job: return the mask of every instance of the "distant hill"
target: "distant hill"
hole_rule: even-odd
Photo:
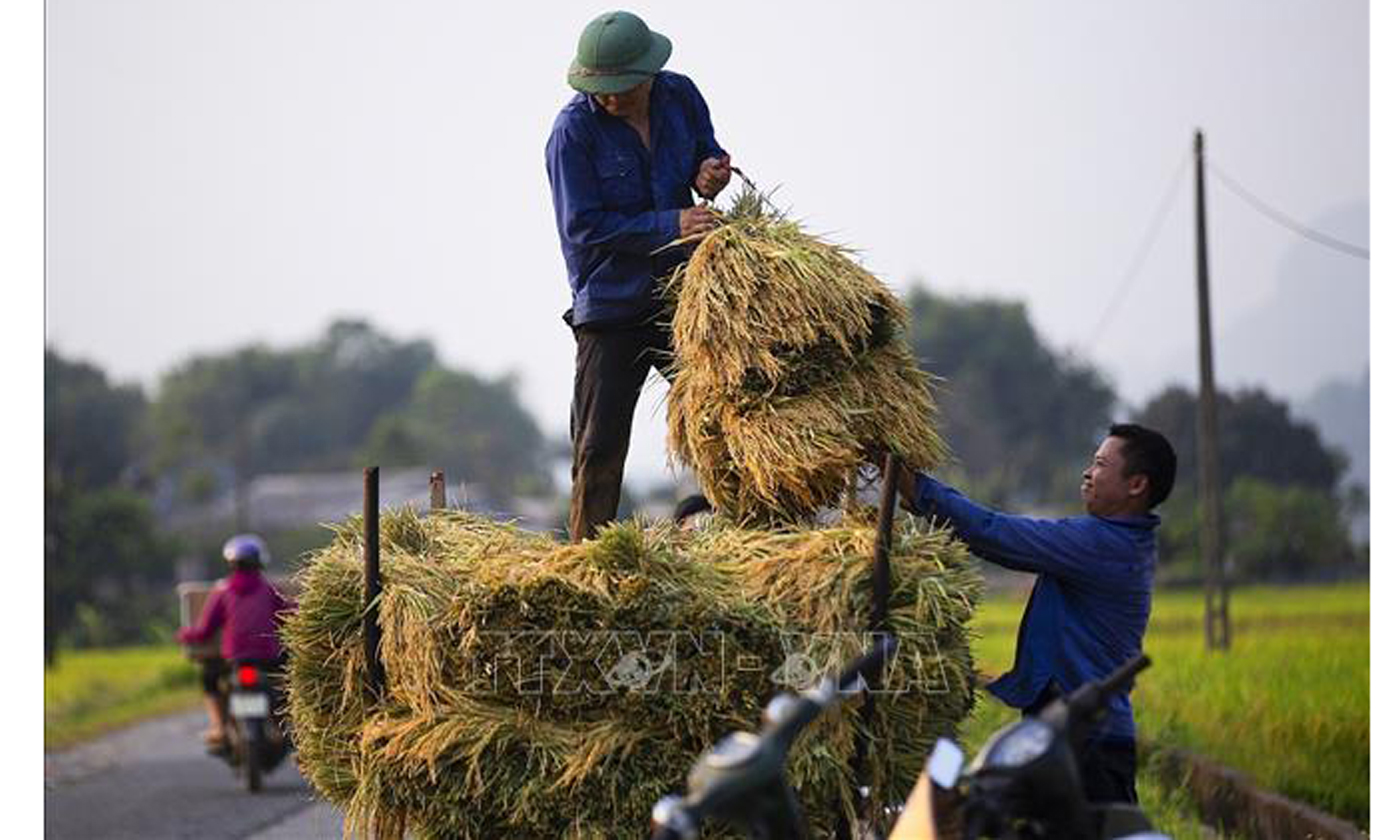
[[[1299,237],[1276,268],[1277,282],[1271,294],[1252,308],[1228,319],[1215,316],[1215,380],[1221,388],[1260,387],[1295,403],[1305,399],[1326,382],[1351,377],[1369,364],[1369,262],[1330,249]],[[1369,242],[1369,207],[1359,201],[1307,221],[1310,227],[1364,247]],[[1194,331],[1190,342],[1172,350],[1159,369],[1146,372],[1169,381],[1196,381],[1197,361]],[[1219,287],[1230,281],[1228,277],[1216,275],[1211,282]]]
[[[1369,263],[1300,239],[1287,253],[1278,270],[1278,282],[1274,294],[1250,312],[1218,328],[1217,355],[1220,379],[1264,383],[1270,390],[1295,399],[1303,398],[1328,381],[1348,377],[1369,363]],[[1309,221],[1312,227],[1364,246],[1368,241],[1369,212],[1366,204],[1356,203]]]
[[[1369,487],[1369,466],[1370,450],[1369,429],[1370,407],[1369,372],[1368,368],[1355,378],[1335,379],[1323,383],[1308,397],[1297,404],[1296,409],[1298,414],[1316,424],[1325,442],[1344,451],[1349,459],[1348,469],[1343,478],[1344,485],[1355,482]]]
[[[1330,380],[1322,384],[1308,397],[1294,406],[1298,415],[1316,424],[1325,444],[1343,450],[1348,459],[1348,467],[1342,478],[1343,487],[1359,484],[1369,490],[1370,443],[1369,430],[1370,409],[1369,366],[1358,377]],[[1353,518],[1350,529],[1353,539],[1360,543],[1369,542],[1369,503],[1366,511]]]

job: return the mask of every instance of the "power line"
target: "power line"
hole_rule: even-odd
[[[1266,217],[1302,236],[1324,246],[1361,259],[1369,260],[1369,250],[1340,240],[1303,225],[1265,203],[1224,172],[1218,165],[1208,161],[1206,165],[1213,175],[1220,179],[1221,183]]]
[[[1091,334],[1088,350],[1092,350],[1122,303],[1137,278],[1159,235],[1178,192],[1191,157],[1189,152],[1183,156],[1172,177],[1167,190],[1163,195],[1133,258],[1130,262],[1112,297]]]

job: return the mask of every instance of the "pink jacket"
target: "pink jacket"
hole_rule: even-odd
[[[177,635],[179,642],[193,644],[205,642],[222,627],[221,654],[225,659],[277,659],[281,653],[281,645],[276,632],[286,612],[296,607],[286,599],[257,570],[239,569],[217,583],[204,607],[198,622],[194,627],[181,628]]]

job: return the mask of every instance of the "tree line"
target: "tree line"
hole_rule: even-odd
[[[111,383],[98,367],[45,350],[45,653],[50,661],[60,644],[95,645],[167,639],[175,619],[171,580],[175,556],[182,553],[213,554],[228,532],[168,534],[156,526],[161,514],[232,493],[237,513],[227,529],[247,522],[248,486],[259,474],[357,469],[367,463],[395,466],[433,465],[476,482],[497,500],[552,491],[546,438],[519,400],[514,377],[487,378],[443,365],[430,341],[393,339],[363,321],[336,321],[311,343],[278,350],[260,344],[192,358],[162,376],[149,398],[139,387]]]
[[[430,341],[393,339],[364,321],[342,320],[305,344],[284,348],[255,345],[190,358],[161,377],[149,396],[139,387],[111,382],[97,366],[45,351],[45,652],[50,658],[60,645],[112,644],[167,637],[173,620],[172,569],[176,554],[216,550],[215,535],[167,534],[156,525],[162,513],[232,493],[239,511],[246,511],[248,485],[256,474],[357,469],[365,464],[439,467],[479,484],[503,503],[518,495],[551,495],[550,458],[568,447],[547,439],[519,399],[514,377],[487,378],[443,364]],[[1180,458],[1177,489],[1163,511],[1162,563],[1189,575],[1196,566],[1195,394],[1184,386],[1168,386],[1138,409],[1126,412],[1107,378],[1089,363],[1047,346],[1020,302],[944,296],[916,286],[908,296],[911,346],[935,380],[940,428],[955,456],[943,473],[992,505],[1051,512],[1072,513],[1084,460],[1112,421],[1130,419],[1159,428],[1174,442]],[[1238,577],[1298,576],[1356,564],[1359,554],[1346,537],[1347,515],[1365,504],[1364,496],[1339,484],[1346,460],[1323,444],[1315,428],[1293,416],[1287,404],[1258,389],[1222,393],[1220,398],[1221,474],[1226,493],[1227,554]]]
[[[934,385],[943,431],[956,460],[946,470],[978,497],[995,505],[1068,514],[1075,512],[1079,477],[1089,454],[1112,422],[1128,420],[1159,429],[1173,444],[1179,459],[1175,491],[1161,511],[1160,560],[1169,576],[1199,577],[1196,394],[1184,385],[1168,385],[1136,409],[1125,408],[1104,376],[1088,363],[1049,348],[1035,331],[1021,302],[945,297],[916,286],[909,296],[911,345],[928,370],[942,379]],[[1366,563],[1368,546],[1352,546],[1347,528],[1350,516],[1364,511],[1368,502],[1363,488],[1341,486],[1347,456],[1323,442],[1315,426],[1295,416],[1287,403],[1256,387],[1218,393],[1220,479],[1224,492],[1224,551],[1230,573],[1237,579],[1285,579],[1352,572]]]

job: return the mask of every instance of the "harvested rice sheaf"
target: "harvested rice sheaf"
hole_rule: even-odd
[[[944,456],[944,446],[933,425],[934,409],[927,375],[920,370],[902,334],[909,316],[900,300],[852,258],[848,250],[808,234],[769,205],[763,196],[750,189],[741,193],[719,227],[699,241],[692,256],[666,287],[673,305],[674,381],[668,404],[668,443],[673,458],[694,470],[703,491],[715,506],[737,522],[752,525],[793,524],[809,520],[815,510],[836,503],[852,472],[870,447],[893,451],[914,468],[931,468]]]
[[[301,605],[283,631],[290,654],[289,702],[302,771],[318,792],[347,813],[347,831],[363,836],[433,838],[608,838],[640,836],[656,799],[684,790],[685,773],[698,755],[730,730],[755,728],[765,702],[779,691],[805,687],[866,647],[874,530],[855,520],[820,530],[759,532],[716,521],[695,532],[628,522],[603,529],[598,539],[575,547],[467,514],[391,512],[380,523],[384,586],[380,607],[387,689],[380,698],[367,689],[361,622],[363,592],[360,525],[352,520],[300,571]],[[878,801],[901,802],[915,781],[924,754],[937,737],[952,734],[973,703],[973,672],[966,629],[981,587],[964,548],[946,534],[899,527],[891,552],[890,626],[902,644],[875,705],[869,776]],[[830,833],[840,810],[853,817],[850,762],[860,721],[858,703],[849,703],[815,723],[796,745],[788,770],[817,834]]]

